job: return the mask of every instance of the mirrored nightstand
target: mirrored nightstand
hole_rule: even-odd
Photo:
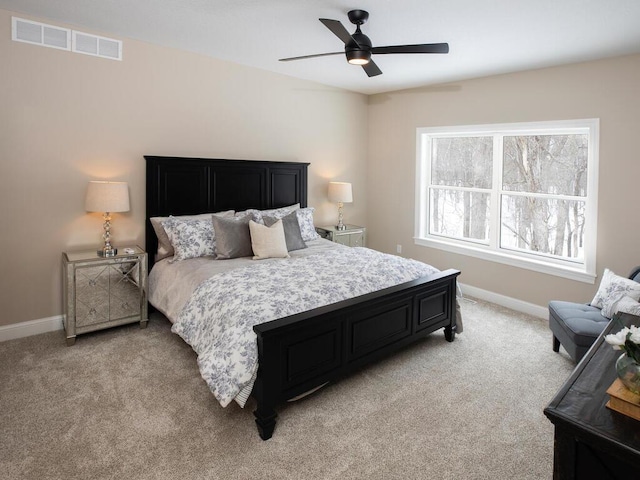
[[[316,231],[321,237],[334,242],[353,247],[364,247],[366,239],[366,229],[363,227],[347,224],[345,229],[339,230],[334,226],[328,226],[316,227]]]
[[[139,322],[141,328],[146,327],[148,321],[146,292],[147,284],[147,255],[140,247],[119,247],[118,254],[112,257],[98,256],[96,250],[66,252],[62,253],[63,275],[63,291],[64,313],[63,320],[68,346],[75,343],[76,335],[124,324]],[[124,249],[130,249],[131,253],[126,253]]]

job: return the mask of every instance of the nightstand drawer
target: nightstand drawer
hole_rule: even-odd
[[[365,247],[366,228],[353,225],[346,225],[346,229],[339,230],[334,226],[330,226],[316,227],[316,232],[323,238],[344,245],[352,247]]]
[[[348,246],[355,247],[360,247],[364,246],[364,231],[355,231],[344,234],[340,233],[335,234],[335,242]]]
[[[76,269],[75,290],[75,324],[79,327],[101,323],[109,320],[109,265],[102,265],[98,267],[79,267]]]

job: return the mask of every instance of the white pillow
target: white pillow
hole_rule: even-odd
[[[286,244],[286,240],[282,220],[279,220],[269,227],[255,222],[252,219],[249,223],[249,227],[251,235],[251,242],[254,255],[253,259],[256,260],[270,258],[288,258],[289,256]]]
[[[316,232],[314,224],[313,216],[314,208],[312,207],[295,210],[297,215],[301,233],[302,237],[305,242],[313,240],[320,238],[319,234]]]
[[[608,269],[605,269],[599,288],[591,303],[593,307],[603,308],[606,302],[608,311],[614,303],[618,301],[624,296],[628,296],[637,302],[640,298],[640,283],[630,279],[618,276]]]

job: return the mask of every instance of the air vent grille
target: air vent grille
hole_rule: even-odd
[[[77,31],[73,31],[72,51],[79,53],[117,60],[122,60],[122,42],[117,40]]]
[[[50,25],[38,22],[12,17],[12,40],[22,42],[65,50],[115,60],[122,60],[122,41]]]
[[[47,26],[43,26],[43,41],[44,45],[63,49],[68,50],[69,38],[69,31],[65,29],[54,28]]]
[[[121,60],[122,57],[121,53],[122,49],[121,47],[123,42],[110,39],[100,38],[99,41],[99,51],[100,55],[108,58],[119,59]]]
[[[12,17],[12,40],[65,50],[70,50],[71,30],[23,19]]]
[[[74,52],[92,55],[98,55],[98,40],[97,36],[89,35],[77,32],[73,32],[73,48],[72,46]]]

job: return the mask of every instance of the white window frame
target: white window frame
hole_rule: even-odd
[[[593,284],[596,277],[596,256],[597,234],[599,147],[599,119],[578,119],[576,120],[437,127],[418,128],[416,136],[416,187],[415,210],[415,244],[470,256],[530,270]],[[585,202],[584,262],[572,261],[504,249],[499,246],[500,208],[499,201],[502,182],[502,171],[503,137],[517,135],[565,135],[568,134],[588,134],[587,195]],[[457,137],[462,136],[494,136],[494,160],[493,167],[492,198],[490,210],[491,226],[491,234],[488,244],[466,239],[457,239],[429,234],[429,186],[431,182],[431,146],[432,138]]]

